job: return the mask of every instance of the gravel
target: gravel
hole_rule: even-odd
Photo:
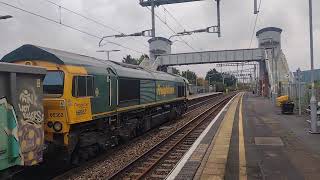
[[[71,175],[68,179],[73,180],[86,180],[106,179],[119,170],[125,166],[134,159],[138,158],[141,155],[149,149],[167,137],[172,133],[198,115],[210,106],[210,103],[204,105],[199,108],[194,110],[190,113],[185,114],[183,117],[177,120],[167,123],[160,127],[150,131],[143,135],[132,140],[128,143],[119,146],[112,152],[108,156],[91,166],[76,174]]]

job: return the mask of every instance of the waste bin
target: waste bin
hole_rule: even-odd
[[[282,111],[282,114],[293,114],[294,108],[294,103],[289,101],[290,102],[286,102],[282,103],[281,107]]]
[[[283,95],[285,96],[281,96],[276,98],[277,104],[277,106],[281,107],[283,103],[287,102],[289,100],[289,96],[287,95]]]

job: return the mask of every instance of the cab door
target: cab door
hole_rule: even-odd
[[[108,77],[109,91],[109,105],[110,111],[111,111],[115,110],[118,104],[118,79],[116,75],[115,71],[110,68],[107,68],[107,69],[109,73]]]
[[[94,78],[94,96],[91,100],[93,117],[94,116],[104,115],[109,113],[115,109],[117,105],[116,96],[117,98],[117,82],[116,77],[114,72],[111,68],[107,68],[106,70],[106,74],[95,75]]]
[[[97,77],[94,75],[74,75],[72,81],[72,101],[73,106],[68,108],[69,112],[70,111],[69,115],[70,113],[69,123],[73,124],[74,123],[85,122],[91,120],[92,120],[92,100],[95,96],[94,85],[94,79]]]

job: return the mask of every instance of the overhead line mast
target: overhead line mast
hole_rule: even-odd
[[[158,6],[172,4],[182,3],[200,1],[204,1],[202,0],[140,0],[140,5],[143,7],[151,7],[152,25],[152,36],[153,38],[156,36],[155,23],[155,7]],[[221,30],[220,23],[220,1],[222,0],[215,0],[217,3],[217,24],[218,29],[217,34],[218,32],[218,37],[221,37],[221,33],[220,28]]]

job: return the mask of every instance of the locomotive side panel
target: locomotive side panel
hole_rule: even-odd
[[[119,107],[126,107],[138,105],[140,104],[140,81],[139,79],[125,78],[120,77],[118,81],[119,82],[118,87],[119,97],[118,101],[119,103]]]
[[[141,104],[154,103],[156,100],[156,84],[154,80],[141,80],[140,83],[140,102]]]

